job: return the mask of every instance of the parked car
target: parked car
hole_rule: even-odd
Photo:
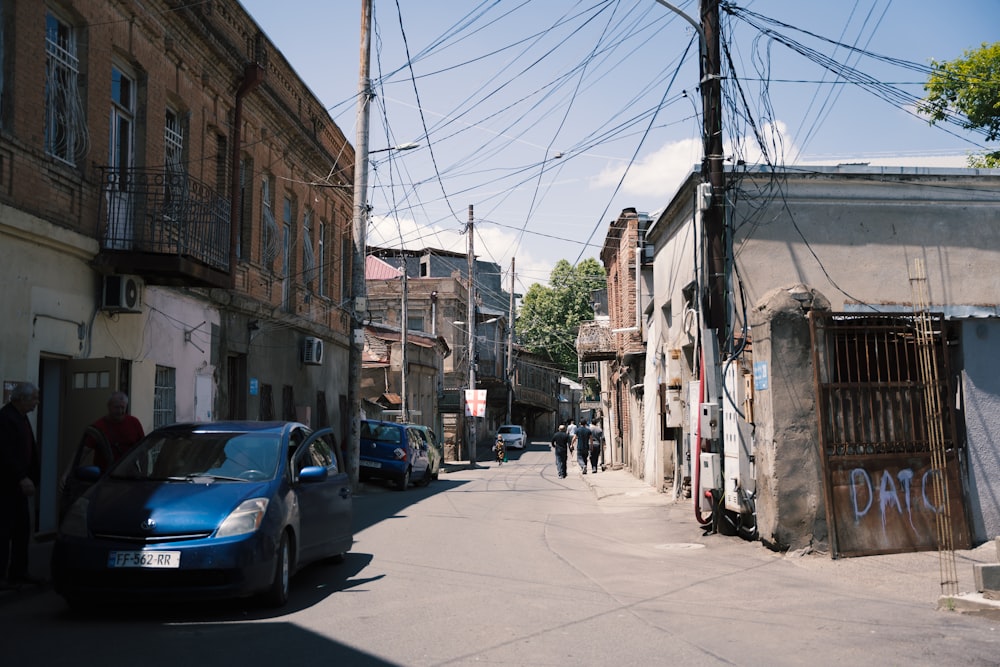
[[[401,492],[410,486],[411,480],[422,485],[428,484],[432,478],[430,444],[425,438],[422,430],[411,424],[372,420],[362,420],[360,438],[359,475],[360,480],[381,479],[393,481]]]
[[[497,435],[504,440],[506,448],[524,449],[527,443],[526,435],[523,431],[522,427],[518,425],[501,425],[497,431]]]
[[[353,544],[351,484],[340,451],[325,438],[332,429],[312,431],[303,424],[291,422],[218,422],[199,424],[177,424],[154,430],[103,475],[95,465],[76,468],[74,477],[93,484],[68,506],[55,540],[52,564],[54,589],[73,606],[111,598],[220,598],[259,595],[269,604],[279,607],[288,601],[290,576],[307,564],[324,559],[340,560]]]
[[[420,432],[429,445],[428,453],[429,465],[431,472],[431,478],[435,480],[439,478],[440,469],[444,461],[444,450],[443,445],[433,430],[429,427],[422,425],[413,424],[412,426]]]

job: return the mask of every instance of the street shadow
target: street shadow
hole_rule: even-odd
[[[200,605],[189,605],[183,613],[172,613],[169,608],[158,611],[139,609],[121,610],[113,617],[115,628],[113,637],[109,636],[108,616],[75,617],[77,622],[60,624],[58,639],[46,638],[27,631],[4,640],[4,664],[28,663],[42,665],[68,664],[72,661],[109,667],[132,665],[138,662],[149,667],[209,663],[248,665],[271,664],[281,665],[334,664],[380,667],[396,664],[344,643],[317,634],[292,621],[254,622],[256,617],[233,608],[228,612],[208,612]]]
[[[269,608],[260,597],[254,597],[218,600],[180,600],[158,599],[138,600],[134,599],[101,601],[97,600],[76,609],[66,608],[65,614],[68,619],[80,621],[98,620],[128,623],[230,622],[234,620],[261,620],[278,618],[311,608],[335,593],[364,589],[365,585],[382,577],[360,577],[373,558],[371,554],[348,552],[341,563],[331,559],[311,564],[301,570],[292,578],[288,603],[280,608]]]

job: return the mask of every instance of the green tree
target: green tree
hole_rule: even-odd
[[[592,291],[606,287],[606,275],[603,267],[596,259],[588,258],[574,267],[566,260],[559,260],[551,272],[548,287],[536,283],[530,286],[522,301],[516,324],[519,343],[534,353],[547,354],[566,372],[575,377],[577,370],[577,359],[575,342],[579,322],[593,319]]]
[[[932,61],[933,72],[924,86],[928,94],[920,108],[921,112],[928,116],[932,123],[949,120],[957,122],[966,129],[984,129],[988,142],[1000,138],[1000,41],[992,44],[983,43],[980,48],[965,51],[963,57],[948,61]],[[1000,150],[970,156],[969,165],[975,167],[1000,167]]]

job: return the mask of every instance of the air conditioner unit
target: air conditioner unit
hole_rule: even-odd
[[[108,312],[119,313],[142,313],[141,298],[143,285],[141,279],[135,276],[125,275],[108,275],[103,277],[102,294],[102,309]]]
[[[316,337],[306,336],[303,341],[302,356],[303,363],[309,365],[321,365],[323,357],[323,340]]]

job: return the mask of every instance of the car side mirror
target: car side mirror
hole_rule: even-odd
[[[89,482],[96,482],[101,477],[102,473],[101,469],[97,466],[82,466],[74,469],[74,476],[78,481]]]
[[[299,481],[305,483],[313,483],[325,481],[328,476],[327,468],[322,466],[309,466],[304,468],[299,472],[298,479]]]

